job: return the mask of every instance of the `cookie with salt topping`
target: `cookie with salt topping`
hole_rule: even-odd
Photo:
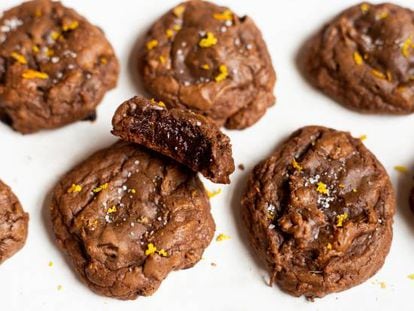
[[[214,235],[215,225],[210,210],[210,205],[206,190],[196,174],[174,161],[127,142],[119,142],[107,148],[99,151],[81,163],[62,178],[54,189],[50,210],[53,227],[58,245],[67,255],[81,279],[95,292],[99,294],[120,299],[132,299],[153,294],[171,271],[189,268],[196,264],[201,258],[205,248],[209,245]]]
[[[255,124],[276,101],[273,93],[276,77],[269,54],[261,33],[251,18],[246,16],[240,17],[227,8],[218,6],[206,1],[188,1],[177,6],[160,18],[151,28],[139,53],[139,68],[145,89],[156,98],[163,101],[169,108],[176,107],[187,108],[212,119],[219,125],[232,129],[243,129]]]
[[[79,120],[94,119],[96,107],[101,101],[105,93],[116,85],[119,71],[119,65],[113,49],[101,30],[93,25],[73,10],[65,7],[61,3],[48,0],[35,0],[26,2],[5,12],[0,19],[0,117],[17,131],[26,134],[45,129],[53,129]]]
[[[322,127],[313,126],[299,129],[295,132],[267,159],[256,166],[250,176],[242,201],[242,217],[248,231],[250,243],[259,257],[265,261],[268,267],[271,284],[276,283],[285,291],[295,296],[303,295],[311,299],[350,288],[363,282],[372,276],[382,267],[391,245],[393,217],[395,210],[395,195],[386,171],[376,158],[363,144],[360,139],[354,138],[348,133]]]
[[[347,9],[326,24],[326,26],[307,42],[300,53],[300,65],[309,82],[326,94],[345,106],[359,112],[389,114],[406,114],[414,112],[414,78],[413,74],[414,54],[414,14],[412,10],[389,3],[379,4],[361,3]]]

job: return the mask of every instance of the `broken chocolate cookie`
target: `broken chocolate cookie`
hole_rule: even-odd
[[[141,97],[134,97],[121,105],[117,110],[113,119],[113,133],[126,141],[137,143],[171,158],[189,167],[196,172],[201,172],[204,176],[217,183],[230,183],[229,175],[235,170],[230,140],[211,120],[185,109],[167,109],[162,102],[151,101]]]
[[[93,119],[96,107],[100,102],[107,91],[116,86],[119,70],[119,65],[112,47],[100,29],[92,25],[84,18],[71,9],[66,8],[58,2],[47,0],[34,0],[22,4],[5,12],[0,19],[0,117],[18,131],[25,134],[41,130],[55,128],[83,119]]]
[[[174,161],[127,142],[118,142],[110,147],[97,152],[62,178],[54,190],[50,211],[57,242],[69,257],[79,275],[90,288],[98,294],[121,299],[134,299],[138,296],[147,296],[153,294],[170,272],[191,267],[200,260],[204,250],[210,244],[216,226],[210,213],[210,204],[205,190],[199,178],[192,172]]]
[[[139,56],[139,66],[145,88],[155,97],[165,102],[168,107],[185,107],[214,120],[219,126],[223,125],[232,129],[241,129],[251,126],[263,116],[268,108],[274,104],[275,100],[273,93],[276,77],[266,45],[259,30],[250,17],[239,17],[230,10],[205,1],[188,1],[177,6],[160,18],[151,28]]]
[[[276,282],[282,289],[295,296],[322,297],[327,294],[344,290],[363,282],[374,275],[382,266],[391,246],[393,217],[395,210],[395,196],[387,173],[372,153],[366,149],[359,139],[353,138],[350,134],[322,127],[306,127],[297,131],[273,153],[271,157],[256,166],[250,177],[246,190],[242,199],[242,217],[249,233],[250,241],[257,254],[266,261],[271,277],[271,283]]]

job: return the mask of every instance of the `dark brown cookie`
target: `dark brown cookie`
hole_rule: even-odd
[[[27,1],[19,6],[6,11],[0,21],[0,115],[16,130],[22,133],[31,133],[39,130],[56,128],[78,120],[94,118],[96,107],[102,99],[106,91],[116,86],[119,69],[119,65],[113,50],[111,46],[100,29],[92,25],[84,18],[77,14],[74,10],[66,8],[59,3],[46,0]]]
[[[0,181],[0,264],[12,256],[22,248],[26,241],[28,230],[28,222],[29,218],[28,214],[24,212],[20,203],[9,187]]]
[[[414,63],[414,15],[413,11],[389,3],[376,5],[363,3],[345,10],[326,25],[316,36],[311,39],[300,54],[304,54],[302,66],[305,74],[312,84],[339,102],[348,107],[361,112],[374,113],[404,114],[414,112],[414,81],[413,77]]]
[[[260,32],[250,17],[239,17],[227,8],[217,6],[209,2],[195,0],[182,3],[168,12],[153,25],[146,38],[145,44],[140,53],[140,70],[145,88],[155,97],[162,100],[170,107],[185,107],[211,118],[218,124],[233,129],[242,129],[250,126],[259,120],[275,101],[273,93],[276,77],[268,51]]]
[[[359,139],[353,138],[350,134],[321,127],[306,127],[297,131],[266,160],[256,166],[249,180],[248,185],[242,200],[242,216],[250,236],[250,241],[258,255],[266,260],[271,276],[271,283],[276,282],[282,289],[295,296],[304,295],[309,298],[322,297],[327,294],[344,290],[363,282],[376,273],[382,266],[391,244],[393,216],[395,211],[395,196],[388,176],[383,167],[371,152],[367,150]]]
[[[168,110],[162,102],[151,101],[141,97],[134,97],[121,105],[117,110],[113,119],[113,133],[126,141],[137,143],[171,158],[189,167],[196,172],[201,172],[204,176],[217,183],[230,183],[230,175],[235,169],[230,140],[226,135],[222,133],[215,123],[204,117],[196,114],[186,109],[172,109]]]
[[[89,287],[99,294],[122,299],[135,299],[138,295],[147,296],[155,292],[163,280],[172,271],[191,267],[199,261],[205,248],[209,245],[214,233],[215,227],[210,211],[209,201],[203,185],[195,174],[173,161],[145,150],[136,145],[124,142],[119,142],[109,148],[99,151],[67,174],[55,188],[51,206],[51,215],[57,242],[70,258],[77,272]]]

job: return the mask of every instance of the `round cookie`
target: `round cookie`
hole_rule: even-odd
[[[241,129],[251,126],[261,118],[269,107],[273,105],[275,101],[273,93],[276,77],[266,45],[259,30],[249,17],[239,17],[227,8],[217,6],[209,2],[196,0],[182,3],[165,14],[153,25],[147,35],[145,43],[140,52],[139,59],[139,68],[146,90],[158,99],[163,101],[170,107],[184,107],[209,117],[217,123],[231,129]]]
[[[22,133],[31,133],[44,129],[56,128],[78,120],[95,118],[95,109],[107,91],[116,86],[119,70],[119,65],[111,46],[100,29],[92,25],[84,18],[71,9],[65,8],[62,4],[48,0],[34,0],[22,4],[5,12],[0,20],[0,116],[16,130]]]
[[[393,217],[395,210],[395,196],[388,176],[383,167],[371,152],[367,150],[359,139],[352,138],[351,134],[317,126],[299,129],[266,160],[257,165],[251,175],[245,192],[242,199],[242,217],[248,230],[250,241],[257,254],[266,261],[271,277],[271,283],[276,283],[285,291],[295,296],[303,295],[311,299],[347,289],[365,281],[381,268],[391,245]]]
[[[155,292],[163,280],[172,271],[191,267],[199,261],[205,248],[209,245],[214,233],[215,225],[211,215],[209,201],[202,183],[194,173],[173,161],[129,143],[119,142],[108,148],[97,152],[62,178],[54,191],[50,211],[57,242],[70,258],[77,272],[87,285],[98,294],[123,299],[134,299],[138,296],[148,296]]]
[[[358,111],[368,113],[405,114],[414,112],[414,81],[413,77],[414,53],[414,12],[410,10],[389,3],[376,5],[363,3],[348,9],[341,13],[331,21],[315,36],[307,43],[300,54],[303,54],[301,67],[310,82],[316,87],[345,106]]]
[[[10,188],[2,182],[0,180],[0,264],[12,256],[22,248],[26,242],[28,230],[28,222],[29,218],[28,214],[24,212],[19,201]]]

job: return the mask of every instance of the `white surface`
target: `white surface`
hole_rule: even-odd
[[[79,281],[55,245],[48,230],[49,224],[46,202],[46,197],[58,179],[74,165],[96,150],[107,146],[116,139],[110,134],[110,121],[116,107],[124,100],[140,92],[136,86],[127,66],[133,46],[153,21],[178,2],[167,0],[134,1],[130,0],[105,1],[91,0],[64,0],[65,5],[72,7],[105,30],[121,61],[122,69],[118,87],[107,95],[98,110],[98,119],[96,123],[80,122],[58,130],[23,136],[10,130],[6,125],[0,125],[0,177],[12,187],[31,217],[28,241],[24,249],[0,267],[0,310],[181,310],[284,310],[388,310],[392,309],[411,310],[414,282],[406,277],[414,271],[414,217],[408,210],[407,202],[408,189],[412,183],[411,174],[405,176],[392,169],[396,165],[405,165],[412,168],[414,163],[414,145],[411,132],[414,128],[414,116],[394,117],[366,116],[345,109],[313,89],[303,81],[295,66],[294,58],[304,40],[335,14],[357,1],[296,0],[282,1],[257,0],[217,1],[230,7],[240,15],[251,15],[262,30],[270,51],[278,76],[276,91],[278,102],[257,125],[241,132],[227,131],[233,143],[236,164],[244,163],[246,171],[236,170],[230,186],[223,187],[223,193],[212,199],[212,210],[217,226],[217,233],[225,233],[231,236],[231,240],[218,243],[214,241],[205,253],[203,260],[193,269],[171,273],[154,296],[125,302],[97,296]],[[362,285],[342,293],[330,295],[313,303],[284,294],[276,287],[270,288],[264,283],[265,272],[251,254],[245,240],[238,213],[240,192],[244,185],[246,175],[257,162],[266,157],[286,136],[300,126],[318,124],[351,131],[355,136],[367,135],[366,145],[373,151],[388,170],[398,194],[398,210],[395,220],[392,249],[383,268],[376,276]],[[0,0],[0,10],[16,5],[19,0]],[[414,8],[413,0],[398,1],[398,3]],[[218,189],[216,185],[206,184],[211,189]],[[386,282],[386,288],[382,289],[379,282]],[[54,267],[48,267],[49,261],[53,261]],[[59,284],[63,290],[56,290]]]

